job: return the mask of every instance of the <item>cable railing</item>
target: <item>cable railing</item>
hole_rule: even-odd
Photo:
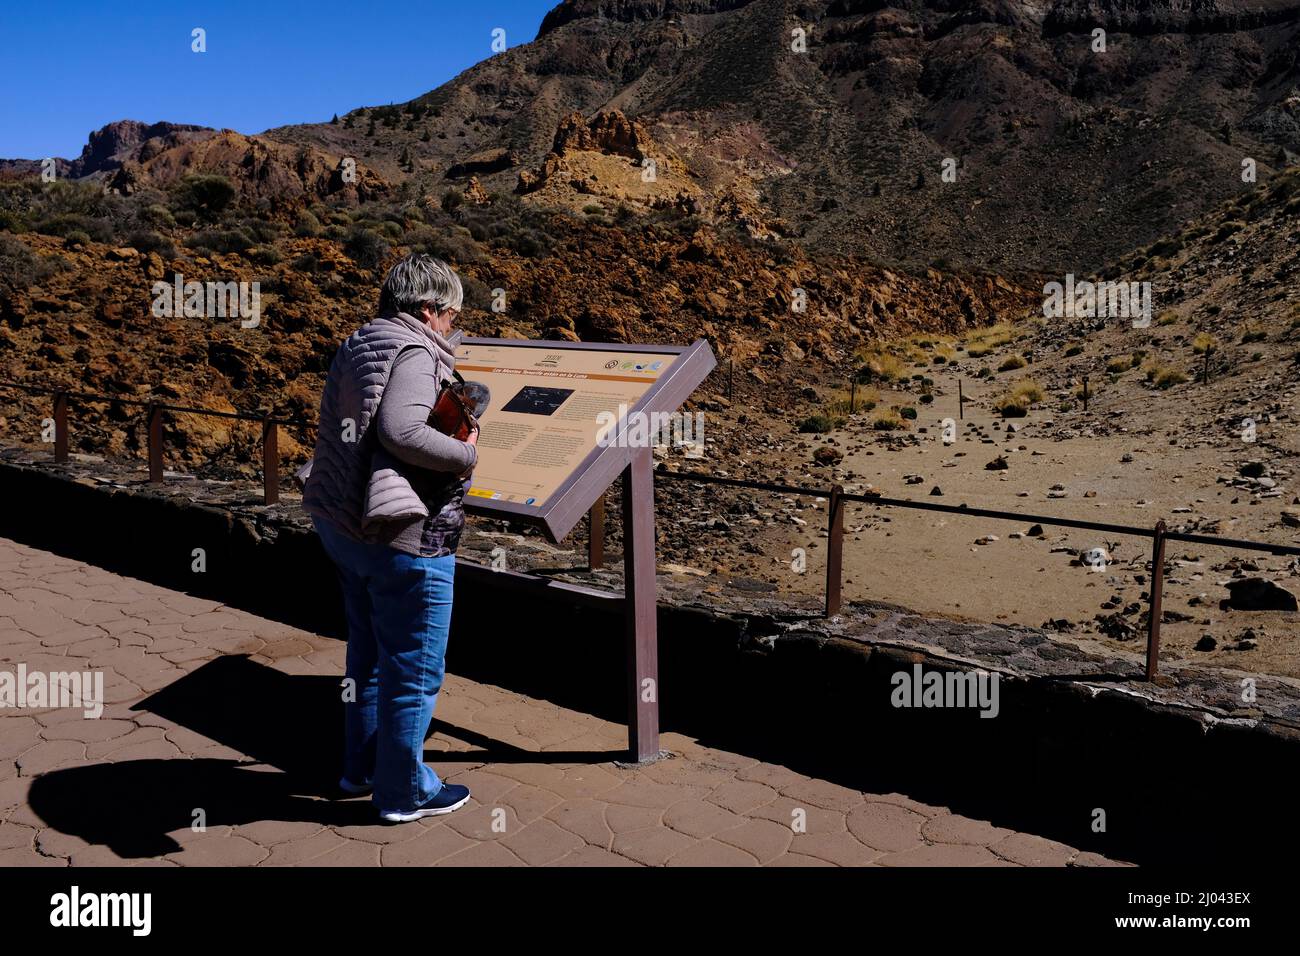
[[[1152,539],[1145,678],[1150,683],[1158,674],[1166,541],[1175,541],[1282,555],[1300,555],[1300,547],[1168,530],[1164,519],[1159,519],[1151,528],[1079,519],[894,498],[872,493],[847,493],[839,483],[821,489],[710,475],[697,472],[670,471],[658,469],[656,475],[671,480],[714,484],[787,495],[795,494],[828,500],[827,530],[828,548],[826,565],[825,614],[829,618],[840,611],[842,604],[843,508],[844,502],[856,502],[881,507],[928,511],[964,516],[1016,521],[1134,536]]]
[[[970,517],[1007,520],[1133,536],[1152,539],[1145,678],[1154,682],[1158,673],[1166,542],[1172,541],[1300,557],[1300,547],[1187,532],[1169,531],[1163,518],[1148,527],[888,497],[877,493],[849,493],[839,484],[817,487],[784,484],[687,471],[669,471],[660,466],[654,474],[666,480],[718,485],[777,494],[811,497],[828,500],[827,531],[828,541],[823,611],[828,618],[841,611],[844,525],[844,503],[853,502],[879,507],[927,511]],[[68,462],[68,410],[71,403],[113,403],[146,408],[147,446],[150,484],[164,483],[162,418],[165,413],[195,415],[262,423],[264,503],[271,505],[279,501],[278,426],[314,428],[317,423],[260,412],[221,410],[174,405],[152,400],[103,395],[0,380],[0,387],[53,397],[54,462]],[[588,564],[593,569],[603,565],[604,503],[601,497],[589,513]]]
[[[68,409],[71,403],[94,404],[104,402],[146,408],[147,453],[150,484],[161,484],[164,479],[163,446],[163,414],[184,414],[262,423],[263,477],[263,500],[268,506],[279,502],[279,469],[278,430],[280,426],[314,428],[316,423],[299,419],[275,416],[265,412],[231,411],[176,405],[159,401],[98,394],[0,380],[0,388],[7,388],[54,397],[52,410],[54,459],[56,463],[67,463],[69,455]]]

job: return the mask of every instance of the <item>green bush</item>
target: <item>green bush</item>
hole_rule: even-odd
[[[12,292],[22,292],[49,276],[54,271],[50,264],[41,259],[30,250],[25,243],[6,235],[0,234],[0,289]]]
[[[1153,383],[1155,387],[1162,390],[1167,389],[1175,385],[1184,383],[1188,381],[1187,375],[1180,370],[1172,368],[1162,368],[1157,371],[1153,379]]]
[[[798,431],[802,433],[811,433],[822,434],[830,432],[841,425],[833,418],[824,414],[815,414],[800,421],[798,425]]]
[[[176,226],[177,220],[170,210],[162,204],[151,204],[141,210],[140,217],[143,222],[156,228],[170,229]]]
[[[254,262],[264,265],[275,265],[280,263],[283,259],[283,255],[279,248],[273,244],[267,244],[258,246],[250,250],[249,256]]]
[[[64,237],[73,232],[83,233],[100,242],[110,242],[113,237],[112,223],[105,219],[92,217],[77,213],[60,213],[42,219],[35,224],[34,231],[46,235]]]
[[[874,430],[885,431],[889,431],[903,429],[906,427],[904,420],[896,411],[891,409],[879,412],[872,420],[871,426]]]
[[[1221,224],[1219,228],[1210,241],[1217,243],[1221,242],[1240,230],[1245,227],[1246,223],[1239,220],[1231,220]]]
[[[343,244],[343,251],[360,267],[372,270],[378,267],[389,254],[390,248],[388,244],[382,237],[372,230],[361,227],[353,227]]]
[[[220,253],[230,254],[234,253],[243,254],[255,244],[253,237],[239,229],[207,229],[190,236],[186,241],[186,245],[195,250],[202,248]]]
[[[1028,401],[1022,397],[1009,395],[998,399],[994,403],[994,408],[1004,418],[1022,418],[1027,416],[1030,405]]]
[[[275,220],[259,218],[251,218],[243,221],[239,226],[245,231],[252,235],[256,243],[261,244],[272,243],[283,236],[288,234],[289,230],[285,225]]]
[[[156,253],[165,259],[175,258],[176,252],[174,245],[170,239],[156,232],[147,230],[141,230],[129,234],[126,238],[127,245],[138,250],[143,254]]]
[[[234,202],[238,192],[232,182],[225,177],[212,174],[191,174],[184,177],[173,187],[172,196],[177,207],[191,212],[200,218],[213,221]]]
[[[319,235],[322,228],[320,220],[311,212],[305,210],[299,216],[295,225],[294,234],[299,237],[314,237]]]

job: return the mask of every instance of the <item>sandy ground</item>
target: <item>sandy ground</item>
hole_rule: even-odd
[[[1206,387],[1194,381],[1163,392],[1148,388],[1141,370],[1128,371],[1114,384],[1093,372],[1090,408],[1059,409],[1078,384],[1070,369],[1079,363],[1053,355],[1021,370],[981,381],[972,372],[1024,347],[1024,342],[976,361],[925,371],[934,381],[935,401],[918,407],[915,393],[881,388],[880,405],[916,405],[920,414],[907,433],[879,433],[870,428],[871,413],[859,414],[828,436],[792,434],[788,420],[719,425],[749,436],[762,427],[784,435],[796,461],[809,462],[814,449],[830,440],[846,455],[834,474],[851,492],[871,487],[885,496],[1151,528],[1162,517],[1170,529],[1293,545],[1300,543],[1296,529],[1281,525],[1280,512],[1297,501],[1288,466],[1294,422],[1262,398],[1283,399],[1284,408],[1294,408],[1295,387],[1241,375]],[[1034,523],[850,504],[846,513],[844,596],[890,601],[921,611],[968,619],[1042,625],[1053,620],[1062,631],[1131,650],[1144,645],[1151,539],[1045,526],[1042,537],[1023,536]],[[1222,610],[1231,576],[1263,576],[1300,595],[1300,573],[1293,557],[1172,542],[1167,545],[1162,654],[1263,673],[1300,677],[1300,622],[1294,612]],[[763,494],[760,514],[733,527],[718,566],[805,593],[821,593],[824,580],[826,503]],[[1008,384],[1030,375],[1047,388],[1047,399],[1022,419],[1005,420],[989,406]],[[1237,476],[1240,463],[1254,458],[1268,463],[1276,488],[1236,488],[1217,479]],[[1226,408],[1244,409],[1258,419],[1255,443],[1243,442]],[[1095,617],[1120,612],[1134,632],[1123,640],[1107,635]],[[826,485],[833,475],[827,467],[811,466],[786,474],[798,484]],[[1103,547],[1111,560],[1099,571],[1080,562],[1078,554]],[[706,528],[695,550],[703,560],[722,542]],[[958,420],[957,440],[948,446],[941,439],[943,418]],[[806,571],[797,574],[791,554],[797,548],[807,549]],[[966,399],[964,419],[959,419],[956,380],[961,375]],[[1215,650],[1193,650],[1206,634],[1214,639]],[[985,469],[999,455],[1007,460],[1006,470]],[[731,473],[758,477],[737,465]]]

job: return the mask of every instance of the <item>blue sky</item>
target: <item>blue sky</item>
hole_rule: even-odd
[[[290,2],[235,0],[203,3],[150,0],[68,0],[59,4],[6,2],[0,14],[0,158],[77,157],[91,131],[117,119],[183,122],[253,133],[288,123],[322,121],[360,106],[403,102],[438,86],[491,54],[492,30],[502,28],[509,48],[533,40],[543,17],[559,0],[437,0],[421,3],[406,0]],[[193,28],[206,29],[207,53],[191,52]]]

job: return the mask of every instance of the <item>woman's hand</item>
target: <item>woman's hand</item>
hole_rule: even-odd
[[[476,447],[479,434],[479,425],[475,423],[469,435],[465,440],[465,443]],[[472,474],[473,468],[472,466],[457,477],[462,481],[468,479]]]

